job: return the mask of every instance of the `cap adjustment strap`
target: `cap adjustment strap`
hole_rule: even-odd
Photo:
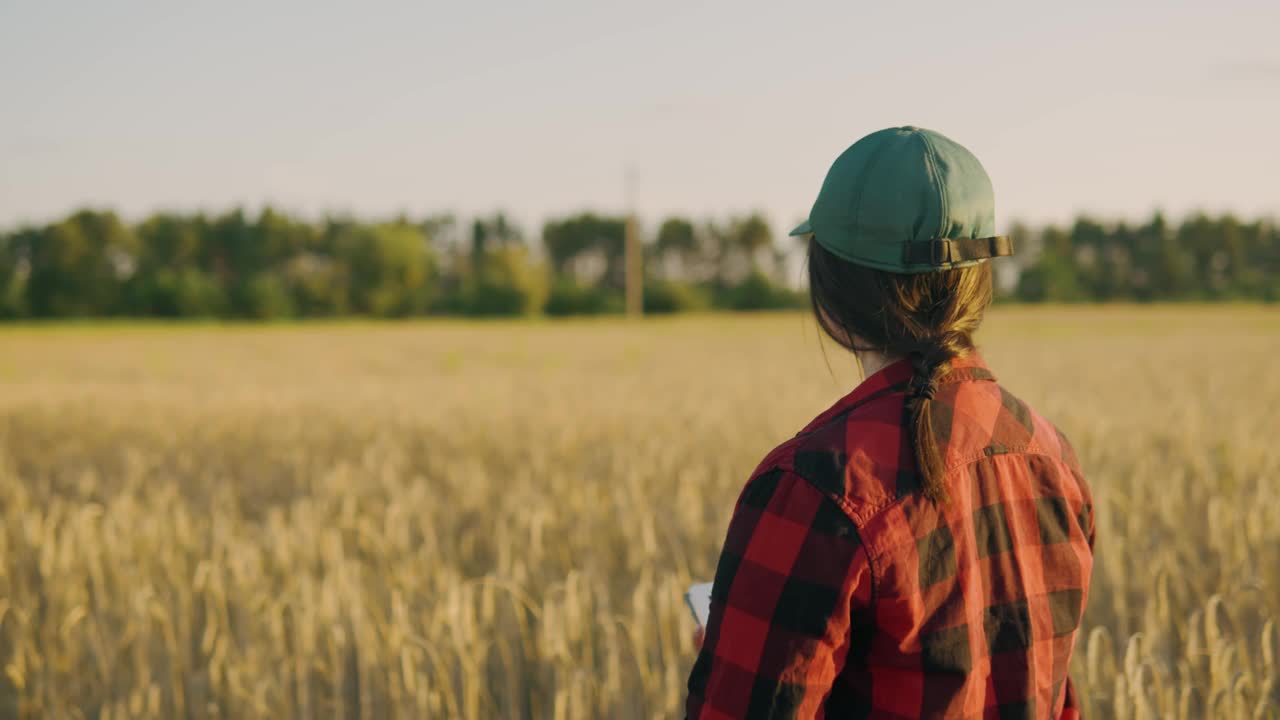
[[[1009,256],[1013,254],[1012,240],[1010,236],[994,236],[982,238],[949,238],[935,239],[923,242],[910,242],[905,247],[905,260],[908,265],[925,264],[939,266],[955,263],[1001,256]]]

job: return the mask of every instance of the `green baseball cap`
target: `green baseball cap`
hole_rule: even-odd
[[[811,234],[822,247],[849,262],[897,273],[919,273],[974,265],[991,257],[1012,255],[1012,243],[1010,237],[994,235],[994,194],[991,181],[977,158],[965,148],[935,131],[909,126],[880,130],[858,140],[838,157],[829,170],[807,220],[791,232],[792,236]]]

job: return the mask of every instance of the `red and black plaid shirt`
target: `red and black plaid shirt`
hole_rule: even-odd
[[[702,649],[691,672],[686,711],[689,718],[1079,718],[1078,705],[1067,670],[1088,591],[1094,533],[1091,497],[1071,447],[1060,431],[998,385],[978,354],[954,362],[932,400],[932,419],[947,470],[948,505],[924,499],[908,430],[907,391],[912,372],[909,362],[899,361],[876,373],[765,458],[747,483],[737,503],[714,579],[711,612]]]

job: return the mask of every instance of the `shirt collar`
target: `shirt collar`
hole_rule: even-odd
[[[904,391],[913,374],[913,369],[909,360],[904,358],[892,362],[866,378],[850,392],[813,420],[800,433],[808,433],[826,423],[839,414],[846,412],[871,399],[883,395]],[[939,381],[940,385],[968,381],[995,381],[980,352],[975,350],[962,358],[956,358],[951,363],[951,371]]]

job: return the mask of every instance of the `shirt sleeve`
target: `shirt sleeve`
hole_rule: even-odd
[[[869,606],[872,574],[855,525],[838,505],[806,480],[789,471],[775,470],[759,474],[749,481],[736,505],[714,578],[710,613],[703,645],[689,677],[686,716],[693,719],[758,718],[822,718],[824,704],[849,654],[852,616],[856,608]]]
[[[1082,506],[1076,520],[1086,540],[1090,553],[1094,551],[1096,536],[1093,499],[1090,486],[1084,476],[1076,451],[1066,436],[1055,427],[1061,455],[1080,490]],[[1057,717],[1058,720],[1081,720],[1083,715],[1082,704],[1078,689],[1068,673],[1064,680],[1064,697],[1062,710]],[[1087,598],[1088,579],[1086,578],[1085,590]]]
[[[1082,708],[1078,693],[1069,675],[1065,680],[1065,698],[1063,707],[1061,712],[1058,716],[1058,720],[1082,720]]]

